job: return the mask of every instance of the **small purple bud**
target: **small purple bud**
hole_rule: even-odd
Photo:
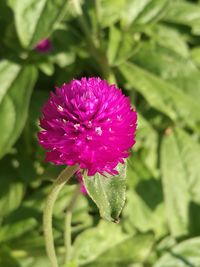
[[[81,186],[81,187],[80,191],[85,195],[87,195],[87,192],[83,182],[83,178],[82,174],[80,170],[78,170],[75,174]]]
[[[41,53],[45,53],[49,52],[52,48],[52,44],[50,40],[47,38],[45,39],[41,39],[43,40],[39,41],[35,47],[35,51],[36,50]]]

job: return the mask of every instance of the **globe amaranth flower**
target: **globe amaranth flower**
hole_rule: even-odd
[[[45,39],[41,39],[43,40],[39,41],[35,47],[36,50],[41,53],[45,53],[49,52],[52,48],[52,44],[50,40],[47,38]]]
[[[39,133],[39,142],[47,151],[46,160],[58,164],[63,164],[70,165],[79,164],[80,168],[87,170],[89,176],[93,175],[97,172],[101,174],[117,174],[115,168],[119,162],[123,163],[124,159],[128,157],[130,148],[135,144],[135,136],[137,115],[135,111],[131,106],[129,98],[123,95],[121,90],[114,85],[109,85],[106,81],[99,78],[83,78],[80,80],[74,80],[67,84],[63,84],[61,88],[56,88],[55,93],[52,93],[48,101],[43,108],[43,116],[40,122],[41,126],[44,130]]]

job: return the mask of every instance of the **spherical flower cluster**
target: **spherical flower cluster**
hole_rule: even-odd
[[[123,95],[121,90],[114,85],[109,85],[106,81],[99,78],[83,78],[80,80],[74,80],[67,84],[63,84],[61,88],[56,88],[55,94],[52,92],[48,101],[44,106],[42,111],[43,115],[40,124],[43,129],[39,134],[39,142],[47,151],[46,160],[58,164],[72,165],[77,164],[83,169],[87,170],[89,176],[93,175],[97,172],[101,174],[117,174],[115,168],[119,162],[123,163],[124,159],[128,157],[130,148],[135,144],[135,137],[137,114],[131,106],[129,98]]]
[[[47,38],[45,39],[41,39],[43,40],[39,41],[35,47],[36,50],[41,53],[45,53],[49,52],[52,48],[52,44],[50,40]]]

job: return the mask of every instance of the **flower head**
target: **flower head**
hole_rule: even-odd
[[[129,149],[135,144],[135,136],[137,115],[130,104],[129,98],[123,95],[121,90],[114,85],[109,85],[106,81],[99,78],[83,78],[80,80],[74,80],[67,84],[63,84],[61,88],[56,88],[56,93],[52,93],[48,101],[43,108],[43,116],[41,120],[41,126],[44,130],[39,133],[39,142],[47,151],[46,160],[58,164],[65,164],[70,165],[79,164],[80,169],[87,169],[89,177],[97,172],[101,174],[109,173],[116,174],[115,168],[119,162],[123,163],[125,158],[129,156]]]
[[[38,42],[36,46],[35,47],[35,48],[38,52],[45,53],[49,52],[51,50],[52,46],[52,45],[51,41],[47,38],[45,39],[44,39]]]

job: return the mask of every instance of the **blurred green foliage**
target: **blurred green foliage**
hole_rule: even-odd
[[[117,84],[129,96],[139,115],[138,124],[137,142],[132,155],[128,161],[127,186],[127,201],[118,225],[101,220],[97,209],[87,196],[81,195],[73,213],[73,262],[67,267],[153,267],[200,267],[200,101],[200,1],[172,0],[89,0],[85,1],[71,0],[1,0],[0,5],[0,59],[0,239],[0,267],[48,267],[49,263],[45,253],[42,231],[42,209],[51,181],[60,172],[60,167],[53,166],[44,162],[44,152],[39,146],[37,140],[38,123],[41,107],[55,86],[83,76],[99,76]],[[62,262],[64,252],[63,237],[63,213],[74,191],[74,184],[65,187],[55,206],[54,226],[57,251]],[[42,38],[50,38],[53,48],[47,53],[39,53],[33,48]]]

